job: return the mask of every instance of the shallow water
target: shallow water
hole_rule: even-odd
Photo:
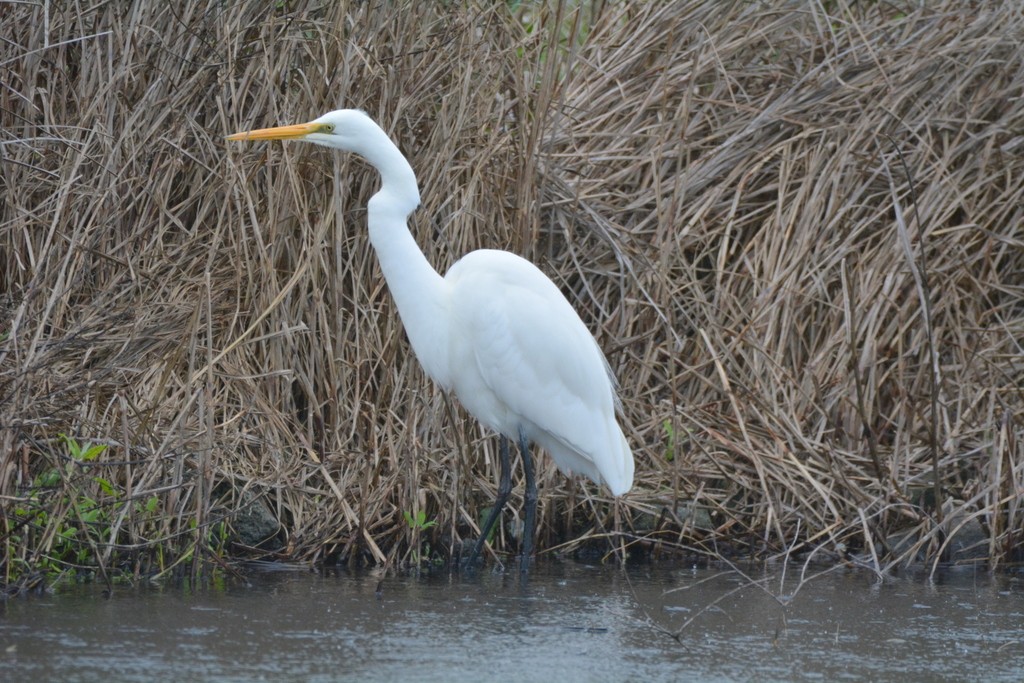
[[[571,563],[539,565],[524,584],[516,574],[481,573],[475,576],[393,577],[297,571],[257,572],[217,589],[121,588],[105,599],[97,585],[14,599],[0,605],[0,679],[5,681],[300,680],[418,681],[505,680],[523,681],[832,680],[958,680],[1019,681],[1024,679],[1024,580],[963,570],[948,573],[931,582],[906,577],[877,582],[870,575],[838,570],[805,582],[784,607],[778,603],[780,573],[758,574],[766,590],[751,585],[749,579],[723,569],[653,568],[620,569]],[[784,590],[792,594],[798,583],[787,579]],[[677,640],[659,630],[681,631]]]

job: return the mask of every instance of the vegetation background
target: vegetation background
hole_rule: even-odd
[[[412,355],[365,234],[365,205],[378,180],[363,163],[306,145],[226,145],[228,132],[307,120],[336,107],[363,107],[389,131],[418,173],[425,202],[411,224],[418,242],[440,271],[475,247],[505,248],[533,260],[558,283],[596,335],[621,383],[625,431],[638,461],[635,489],[618,505],[591,483],[566,479],[541,457],[540,548],[546,553],[614,552],[636,558],[694,553],[849,561],[884,571],[912,561],[1020,562],[1024,522],[1024,301],[1024,13],[1015,3],[802,1],[673,3],[264,1],[95,2],[0,2],[0,561],[2,582],[13,590],[72,572],[116,576],[203,572],[210,563],[241,557],[399,566],[447,561],[474,532],[496,489],[496,443],[424,377]],[[520,479],[506,521],[492,542],[498,551],[514,550]]]

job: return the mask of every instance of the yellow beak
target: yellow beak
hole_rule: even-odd
[[[306,123],[254,130],[246,132],[241,132],[226,136],[227,140],[237,141],[252,140],[275,140],[298,139],[313,133],[321,132],[328,125],[319,123]]]

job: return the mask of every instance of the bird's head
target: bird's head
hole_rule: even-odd
[[[257,140],[299,140],[358,154],[378,170],[382,179],[382,192],[377,194],[383,197],[383,190],[387,189],[386,199],[379,199],[376,204],[378,215],[384,209],[395,215],[406,216],[419,206],[420,199],[415,175],[409,163],[383,130],[363,111],[351,109],[333,111],[307,123],[255,130],[227,135],[228,140],[238,141]]]
[[[260,140],[300,140],[355,153],[364,153],[368,141],[384,133],[374,121],[363,111],[352,109],[331,111],[308,123],[282,126],[237,133],[227,136],[227,140],[237,141]]]

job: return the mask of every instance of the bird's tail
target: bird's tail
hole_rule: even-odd
[[[633,484],[635,464],[631,449],[620,427],[616,422],[612,422],[609,438],[609,445],[610,457],[605,460],[606,471],[602,471],[602,477],[613,495],[618,496],[623,495],[631,489]]]

